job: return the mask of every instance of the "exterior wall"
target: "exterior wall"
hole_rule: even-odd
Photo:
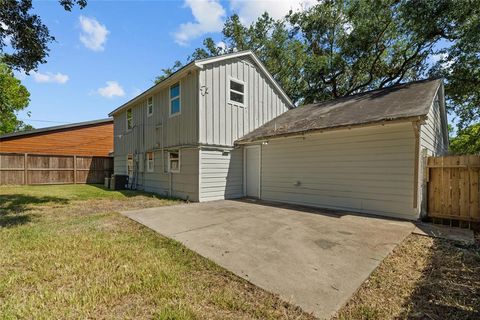
[[[181,89],[181,114],[170,117],[169,113],[170,104],[169,97],[169,85],[153,95],[153,112],[152,116],[147,116],[147,97],[143,100],[132,106],[133,127],[130,131],[126,129],[126,109],[114,116],[114,154],[115,174],[127,174],[127,157],[129,153],[136,154],[139,160],[136,166],[138,188],[166,195],[170,190],[170,173],[163,173],[162,158],[162,150],[176,148],[181,149],[181,173],[172,173],[172,196],[198,201],[198,151],[195,147],[198,139],[198,72],[195,72],[180,79]],[[155,151],[155,173],[146,172],[145,154],[150,151]],[[194,147],[194,149],[184,149],[187,147]],[[166,165],[166,154],[164,160]]]
[[[199,171],[199,150],[196,148],[180,149],[180,172],[176,173],[171,173],[167,172],[167,153],[166,151],[163,160],[161,151],[156,151],[154,161],[154,172],[147,172],[145,169],[140,179],[144,189],[146,191],[152,192],[167,196],[170,195],[174,197],[194,201],[199,201],[198,191]],[[171,195],[170,192],[170,178],[171,180]]]
[[[205,201],[225,199],[238,198],[243,197],[243,149],[239,148],[228,151],[209,149],[200,149],[200,201]]]
[[[115,138],[114,145],[115,155],[124,155],[130,153],[143,152],[164,147],[164,148],[197,144],[198,138],[198,73],[194,72],[180,80],[181,86],[181,114],[169,118],[169,110],[170,106],[169,97],[169,85],[153,95],[153,115],[147,117],[147,97],[143,100],[132,106],[133,120],[133,127],[129,132],[126,128],[126,109],[119,113],[114,115],[115,127]]]
[[[418,219],[418,210],[413,208],[415,151],[415,136],[412,124],[408,123],[333,131],[296,138],[275,139],[262,146],[261,155],[261,198],[268,200],[378,214],[411,219]]]
[[[448,130],[444,127],[442,111],[440,103],[441,99],[435,99],[427,115],[427,119],[424,125],[421,126],[420,133],[420,150],[426,150],[426,155],[431,156],[444,155],[448,150],[448,142],[444,137],[445,130]]]
[[[18,153],[41,154],[64,155],[101,156],[109,156],[109,153],[113,151],[113,122],[104,122],[106,123],[95,124],[86,126],[69,128],[59,130],[36,133],[7,138],[0,139],[0,152],[5,153]]]
[[[255,64],[249,58],[233,58],[205,65],[199,76],[200,86],[201,91],[199,105],[199,143],[206,145],[233,146],[234,141],[288,110],[288,102],[284,100]],[[245,98],[246,103],[244,107],[229,102],[229,77],[245,82],[246,93]]]

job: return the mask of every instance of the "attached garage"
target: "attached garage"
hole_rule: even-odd
[[[317,104],[308,105],[288,111],[236,142],[244,147],[244,180],[245,194],[267,200],[375,214],[408,219],[418,219],[421,212],[424,189],[423,182],[423,161],[426,155],[438,155],[446,152],[448,141],[442,81],[432,80],[401,85]]]

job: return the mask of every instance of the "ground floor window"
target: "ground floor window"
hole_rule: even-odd
[[[172,151],[168,152],[168,164],[169,172],[180,172],[180,151],[178,150],[174,151]]]
[[[147,152],[147,171],[149,172],[153,172],[154,170],[154,152]]]
[[[128,154],[127,157],[127,173],[129,177],[132,177],[133,175],[133,154]]]

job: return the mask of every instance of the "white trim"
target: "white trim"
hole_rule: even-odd
[[[133,123],[133,108],[128,108],[126,111],[126,130],[128,131],[132,130],[133,126],[134,126]],[[128,112],[130,109],[131,115],[131,127],[129,128]]]
[[[154,101],[153,96],[149,96],[148,98],[147,96],[147,107],[146,105],[147,111],[147,117],[149,117],[153,115],[154,111]],[[149,104],[149,100],[151,99],[151,104]],[[150,109],[149,108],[151,105],[151,112],[149,112]]]
[[[168,90],[169,92],[169,106],[168,104],[169,112],[169,116],[170,118],[173,117],[180,115],[181,115],[182,106],[181,95],[182,90],[181,87],[181,81],[179,81],[169,86]],[[179,100],[179,112],[177,112],[173,114],[171,112],[171,104],[173,100],[174,100],[177,99]],[[179,89],[179,95],[176,97],[172,98],[171,95],[171,88],[177,85],[178,85]]]
[[[174,150],[168,151],[168,158],[167,156],[168,162],[168,172],[173,173],[179,173],[181,170],[181,150],[179,149],[176,151],[172,151]],[[171,166],[171,161],[170,157],[171,153],[178,153],[178,169],[176,170],[172,170],[170,164]]]
[[[230,75],[228,77],[227,89],[228,99],[227,103],[237,106],[242,107],[247,107],[246,101],[247,93],[247,87],[246,82],[235,78]],[[232,90],[234,93],[241,94],[243,97],[243,103],[238,102],[230,99],[230,94]],[[243,93],[233,89],[231,89],[231,81],[235,82],[239,84],[243,85]]]

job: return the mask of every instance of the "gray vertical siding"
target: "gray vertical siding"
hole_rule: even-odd
[[[181,88],[181,114],[169,118],[169,86],[168,86],[153,94],[153,115],[147,116],[147,97],[132,106],[133,118],[133,126],[132,130],[126,130],[126,110],[114,115],[114,173],[119,174],[125,174],[127,170],[126,158],[129,153],[137,154],[140,162],[138,177],[138,188],[166,195],[170,189],[169,173],[164,173],[161,161],[161,148],[177,147],[181,148],[190,145],[196,145],[198,141],[198,72],[193,72],[180,80]],[[182,149],[181,154],[181,173],[172,173],[172,196],[198,201],[198,149]],[[146,172],[145,155],[147,151],[155,151],[155,173]]]
[[[288,102],[283,99],[273,85],[253,62],[247,58],[235,58],[205,65],[199,76],[199,84],[201,91],[199,106],[199,143],[209,145],[233,146],[234,141],[288,110]],[[229,103],[229,77],[245,82],[246,91],[245,98],[245,106]]]
[[[198,72],[194,72],[180,80],[181,86],[181,114],[173,117],[169,117],[169,87],[164,88],[153,95],[154,105],[154,111],[152,116],[148,117],[146,107],[147,97],[136,104],[132,106],[133,116],[133,129],[129,131],[126,130],[126,109],[119,113],[114,115],[114,153],[120,155],[137,152],[143,152],[162,147],[167,147],[196,144],[198,141]]]
[[[418,211],[413,207],[415,150],[415,138],[412,123],[389,125],[326,132],[305,137],[276,139],[272,140],[266,145],[261,145],[261,199],[339,209],[381,214],[410,219],[417,219]]]
[[[176,173],[168,173],[166,169],[167,167],[167,152],[165,152],[162,165],[162,151],[155,151],[155,159],[154,172],[149,172],[145,171],[143,175],[144,179],[142,184],[145,191],[152,192],[167,196],[170,195],[170,174],[172,181],[172,196],[183,199],[187,199],[191,201],[199,201],[198,192],[199,168],[199,150],[196,148],[189,148],[180,150],[180,159],[181,163],[180,172]]]
[[[437,156],[445,154],[448,150],[448,141],[445,141],[444,136],[444,130],[445,130],[442,116],[441,111],[441,107],[439,102],[436,98],[427,115],[427,119],[424,125],[421,126],[420,137],[420,148],[427,150],[427,155],[432,156]]]
[[[239,198],[243,196],[243,148],[228,151],[205,149],[200,150],[200,201],[207,201],[225,199]]]

